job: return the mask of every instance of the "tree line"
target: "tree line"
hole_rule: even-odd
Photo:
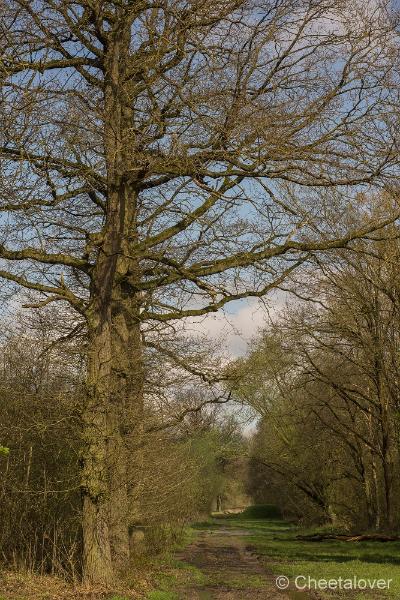
[[[397,228],[391,228],[386,239],[360,241],[351,253],[340,251],[314,262],[312,272],[308,269],[296,284],[296,298],[256,340],[248,357],[236,364],[243,377],[238,390],[239,397],[253,406],[261,419],[251,448],[253,484],[261,498],[280,499],[287,513],[300,519],[321,521],[350,530],[394,531],[398,529],[399,453],[399,324],[400,292],[398,271],[399,245]]]

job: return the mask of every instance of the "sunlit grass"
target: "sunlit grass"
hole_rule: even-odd
[[[349,579],[353,578],[375,580],[391,580],[389,590],[376,590],[357,592],[344,590],[324,593],[326,597],[361,599],[370,598],[375,600],[387,598],[400,598],[400,542],[353,542],[334,540],[327,540],[320,542],[312,542],[296,539],[297,534],[310,533],[310,530],[305,531],[283,521],[248,520],[243,518],[231,518],[228,526],[247,530],[246,541],[260,555],[265,556],[264,563],[265,569],[277,575],[286,575],[293,581],[299,575],[316,579]]]

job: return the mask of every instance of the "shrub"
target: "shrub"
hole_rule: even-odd
[[[278,506],[267,504],[261,505],[254,505],[247,508],[241,513],[241,517],[251,519],[281,519],[282,517],[281,511]]]

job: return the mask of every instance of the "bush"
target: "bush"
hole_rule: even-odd
[[[281,519],[282,517],[281,511],[278,506],[268,504],[262,505],[254,505],[247,508],[239,515],[243,518],[252,519]]]
[[[154,526],[146,528],[144,538],[146,550],[150,556],[159,554],[169,549],[173,548],[184,540],[186,532],[186,527],[184,523],[173,523],[169,524],[155,525]]]

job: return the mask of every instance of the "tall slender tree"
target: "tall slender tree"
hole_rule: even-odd
[[[78,320],[71,319],[71,333],[83,322],[87,332],[87,395],[82,411],[83,436],[82,469],[84,572],[87,581],[111,581],[115,569],[125,565],[129,551],[130,489],[136,484],[127,477],[127,456],[140,437],[143,409],[143,336],[155,324],[218,310],[231,300],[266,294],[312,252],[344,246],[388,223],[394,215],[350,225],[345,212],[352,188],[390,180],[396,161],[392,104],[397,100],[392,75],[393,47],[391,18],[384,5],[356,7],[346,0],[159,0],[81,0],[2,0],[0,53],[1,103],[0,164],[0,274],[8,290],[25,288],[35,294],[34,306],[66,301],[75,311]],[[336,227],[324,227],[324,213],[335,211]]]

